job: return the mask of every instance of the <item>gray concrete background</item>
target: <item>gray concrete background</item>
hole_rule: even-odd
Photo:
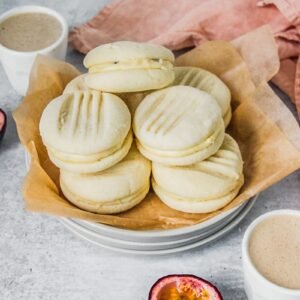
[[[179,254],[160,257],[139,257],[114,253],[97,247],[82,240],[70,233],[55,217],[25,212],[20,190],[25,173],[24,151],[18,140],[14,123],[10,114],[22,100],[11,88],[1,67],[0,68],[0,105],[8,114],[9,121],[6,135],[0,150],[0,299],[9,300],[25,299],[30,300],[40,299],[71,300],[142,300],[147,299],[148,292],[153,282],[161,276],[173,273],[191,273],[211,280],[220,288],[225,300],[233,300],[246,299],[243,288],[240,245],[243,234],[250,222],[263,213],[272,210],[282,208],[300,209],[299,191],[300,187],[300,170],[263,192],[252,210],[239,227],[219,240],[203,248]],[[98,0],[56,0],[50,1],[0,0],[0,13],[18,5],[31,4],[40,4],[54,8],[64,15],[71,26],[83,22],[95,14],[108,1]],[[67,60],[81,68],[82,56],[69,48]],[[277,91],[287,104],[287,97]]]

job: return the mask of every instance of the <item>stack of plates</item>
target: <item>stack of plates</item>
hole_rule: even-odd
[[[85,221],[77,219],[65,218],[61,218],[62,223],[71,231],[82,238],[99,246],[121,252],[137,254],[152,255],[159,255],[179,252],[199,247],[215,240],[221,237],[236,226],[247,214],[255,203],[257,196],[230,211],[224,212],[208,220],[198,224],[177,229],[165,230],[158,230],[138,231],[118,228],[102,224]],[[28,170],[30,158],[26,154],[26,164]]]
[[[166,254],[179,252],[202,246],[222,236],[232,229],[244,218],[256,201],[256,197],[234,209],[223,213],[202,223],[177,229],[165,230],[137,231],[117,228],[101,224],[80,220],[63,218],[62,221],[65,226],[75,234],[88,241],[102,247],[121,252],[137,254],[156,255]]]

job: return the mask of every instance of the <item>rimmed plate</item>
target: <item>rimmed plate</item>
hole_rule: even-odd
[[[153,250],[145,249],[141,250],[134,248],[129,247],[125,248],[123,243],[121,246],[117,239],[110,241],[99,234],[80,227],[74,226],[74,223],[66,222],[63,218],[62,221],[67,228],[76,235],[98,246],[115,251],[123,253],[145,255],[162,255],[181,252],[202,246],[207,244],[223,236],[231,230],[241,222],[251,209],[254,204],[256,199],[254,199],[247,202],[246,204],[237,216],[226,225],[207,237],[201,238],[201,237],[190,242],[184,243],[182,245],[165,249],[157,249]]]
[[[108,234],[104,234],[99,230],[95,231],[86,226],[82,226],[78,220],[63,218],[62,222],[76,231],[79,231],[85,234],[101,238],[101,240],[108,244],[113,245],[119,248],[130,249],[143,251],[148,250],[161,250],[179,247],[192,243],[196,242],[201,239],[204,239],[212,235],[223,228],[235,218],[244,208],[247,204],[246,203],[228,217],[217,223],[201,230],[193,231],[190,232],[184,236],[178,236],[177,239],[171,240],[168,239],[168,236],[160,237],[156,239],[152,239],[146,241],[137,237],[136,239],[132,240],[133,239],[128,240],[126,237],[121,239],[117,237],[112,236]],[[192,229],[198,226],[188,226]],[[172,230],[163,230],[167,232]],[[142,231],[142,233],[146,233],[146,231]]]
[[[238,213],[239,210],[242,209],[243,204],[237,207],[236,207],[231,210],[224,212],[210,219],[195,225],[182,227],[183,228],[164,230],[131,230],[118,228],[103,224],[89,222],[87,221],[79,220],[75,221],[82,226],[99,233],[120,239],[124,239],[130,241],[134,241],[138,240],[142,242],[148,242],[160,240],[170,240],[168,241],[176,240],[192,235],[195,231],[199,231],[204,230],[211,227],[220,222],[222,222],[234,214]]]
[[[65,222],[72,223],[73,227],[79,227],[85,230],[91,231],[102,236],[122,241],[129,243],[134,243],[143,245],[160,244],[172,245],[185,240],[190,240],[197,236],[197,237],[206,236],[214,232],[219,228],[226,225],[228,223],[236,216],[237,216],[247,203],[243,203],[243,204],[229,211],[222,213],[215,217],[195,225],[183,227],[182,228],[165,230],[141,230],[143,231],[122,229],[102,224],[96,223],[75,219],[64,219]]]

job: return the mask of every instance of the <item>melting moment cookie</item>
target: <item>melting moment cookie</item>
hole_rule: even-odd
[[[60,168],[68,171],[82,173],[89,173],[101,171],[112,166],[124,158],[127,154],[131,146],[132,141],[131,122],[130,112],[124,102],[118,97],[114,95],[106,93],[101,93],[97,91],[76,91],[76,92],[63,95],[55,99],[48,104],[43,113],[40,122],[40,132],[43,142],[47,148],[49,156],[53,163]]]
[[[233,138],[226,134],[221,148],[212,156],[205,160],[190,166],[182,167],[176,167],[161,165],[163,164],[153,163],[152,168],[152,185],[155,192],[164,203],[173,209],[189,213],[208,213],[219,209],[225,206],[235,198],[244,182],[243,169],[243,164],[241,154],[238,145]]]
[[[206,92],[213,96],[217,101],[220,107],[225,126],[229,124],[231,117],[231,104],[230,106],[231,98],[231,94],[228,88],[217,76],[210,72],[200,68],[190,67],[174,67],[175,75],[175,79],[172,85],[184,85],[194,87]]]
[[[63,94],[72,93],[76,91],[85,91],[89,90],[88,86],[86,85],[85,80],[86,74],[82,74],[76,77],[67,84],[63,92]]]
[[[224,124],[219,106],[214,98],[207,93],[195,88],[186,86],[174,86],[154,92],[146,96],[136,110],[133,122],[133,129],[137,138],[137,145],[142,154],[152,161],[169,165],[190,165],[205,159],[213,154],[218,150],[222,143],[224,138]]]
[[[116,93],[135,92],[162,88],[170,84],[174,79],[174,72],[173,68],[174,56],[171,51],[159,45],[123,41],[114,43],[102,45],[90,51],[86,56],[83,63],[88,70],[88,74],[85,80],[88,87],[94,89],[103,91]]]
[[[63,192],[67,199],[75,205],[85,210],[97,213],[106,214],[118,213],[130,209],[142,201],[145,197],[149,190],[150,185],[151,163],[138,152],[133,145],[127,156],[120,162],[109,169],[93,174],[84,174],[72,173],[67,171],[61,170],[60,177],[60,184]]]
[[[134,113],[136,109],[139,104],[149,92],[150,91],[146,92],[126,93],[117,93],[116,95],[120,97],[125,103],[128,107],[131,113],[134,114]],[[76,91],[83,91],[90,90],[85,81],[87,74],[82,74],[76,77],[67,84],[63,92],[63,94],[72,93]]]

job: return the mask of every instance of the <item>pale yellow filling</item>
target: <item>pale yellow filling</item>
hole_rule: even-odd
[[[111,200],[107,200],[104,198],[98,200],[98,201],[89,199],[80,195],[78,195],[72,192],[63,181],[61,179],[60,184],[64,193],[66,194],[65,196],[70,200],[68,201],[73,201],[77,203],[78,204],[87,204],[92,205],[105,206],[114,206],[118,204],[125,204],[130,202],[140,195],[144,194],[146,190],[147,191],[148,191],[150,187],[150,183],[148,177],[144,185],[140,188],[131,194],[117,199]]]
[[[132,139],[132,133],[130,130],[127,136],[124,141],[118,143],[117,145],[110,148],[99,153],[89,154],[83,155],[71,153],[67,153],[60,151],[59,151],[48,145],[46,145],[48,149],[48,150],[52,155],[61,160],[67,163],[89,163],[101,160],[101,159],[105,158],[118,150],[122,148],[127,141]]]
[[[173,157],[183,157],[208,148],[210,145],[214,144],[217,139],[218,135],[223,131],[223,127],[221,124],[218,129],[202,143],[188,149],[172,151],[161,150],[152,148],[139,141],[136,142],[141,145],[145,150],[152,154],[160,156]]]
[[[140,60],[133,60],[125,62],[118,61],[100,64],[96,64],[90,67],[89,69],[89,73],[93,74],[94,73],[98,73],[110,71],[132,70],[142,70],[153,69],[168,70],[173,68],[173,64],[169,61],[161,59],[155,60],[157,59],[142,59]]]
[[[158,190],[162,193],[161,194],[166,196],[176,201],[178,201],[188,203],[211,201],[221,201],[225,198],[227,197],[231,199],[234,194],[233,198],[244,184],[244,175],[240,173],[240,177],[233,183],[235,183],[234,187],[232,187],[229,189],[224,190],[223,194],[212,195],[208,197],[196,198],[189,198],[185,196],[179,195],[177,195],[163,188],[162,186],[158,185],[154,178],[151,179],[152,183],[152,186],[155,186],[157,190]]]

